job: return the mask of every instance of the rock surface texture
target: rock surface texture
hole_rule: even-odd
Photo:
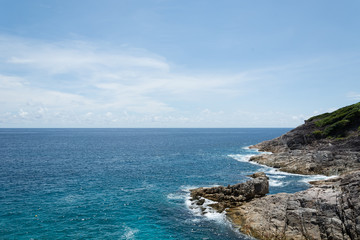
[[[209,205],[218,211],[223,212],[227,208],[236,207],[242,205],[246,201],[256,198],[264,196],[269,192],[269,188],[268,177],[263,172],[259,172],[248,176],[253,178],[244,183],[241,183],[225,187],[223,186],[207,188],[199,188],[191,190],[191,200],[196,203],[194,204],[201,205],[204,203],[204,198],[217,202]]]
[[[229,209],[227,214],[234,224],[240,227],[242,232],[260,239],[360,239],[360,200],[359,196],[360,186],[360,171],[356,171],[345,175],[338,178],[325,181],[314,182],[312,187],[308,190],[292,194],[283,193],[255,199],[240,206]]]

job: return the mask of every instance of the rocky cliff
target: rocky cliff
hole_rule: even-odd
[[[336,175],[356,169],[360,169],[360,102],[337,110],[331,113],[327,113],[315,116],[307,120],[304,124],[281,136],[275,139],[256,144],[251,148],[257,148],[261,151],[271,152],[274,154],[268,155],[260,155],[251,158],[251,161],[277,168],[283,171],[294,173],[307,174],[315,174]]]

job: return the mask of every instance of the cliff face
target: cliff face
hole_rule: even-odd
[[[345,175],[335,179],[319,182],[315,182],[313,187],[307,190],[293,194],[288,194],[284,193],[258,198],[234,208],[229,209],[228,215],[236,225],[240,226],[240,230],[245,233],[260,239],[360,239],[360,200],[359,196],[360,186],[360,171],[356,171]]]
[[[275,154],[269,155],[254,156],[251,160],[269,166],[279,168],[283,171],[304,174],[316,174],[335,175],[356,169],[360,169],[360,102],[340,109],[331,113],[328,113],[313,117],[308,120],[302,125],[283,135],[275,139],[263,142],[251,147],[257,148],[261,151],[273,152]]]

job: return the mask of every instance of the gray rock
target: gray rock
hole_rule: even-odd
[[[279,137],[272,140],[262,142],[250,147],[259,149],[261,151],[270,152],[274,153],[253,157],[252,156],[251,161],[277,168],[283,171],[294,173],[307,174],[315,174],[336,175],[357,169],[360,169],[360,137],[357,131],[345,138],[339,139],[318,139],[314,138],[312,132],[317,129],[313,122],[308,122]]]
[[[203,201],[201,204],[199,199],[206,198],[218,203],[211,205],[221,213],[225,208],[240,206],[244,201],[247,201],[257,197],[265,196],[269,191],[269,185],[268,178],[265,173],[259,172],[261,173],[256,173],[250,176],[251,178],[249,181],[225,187],[223,186],[207,188],[199,188],[191,190],[191,199],[197,203],[195,204],[202,205]]]
[[[260,198],[255,198],[250,201],[245,203],[240,206],[229,209],[227,215],[235,224],[239,226],[241,231],[257,238],[262,239],[360,239],[360,171],[357,171],[344,175],[334,180],[313,182],[314,186],[307,190],[293,194],[280,194],[272,195]]]

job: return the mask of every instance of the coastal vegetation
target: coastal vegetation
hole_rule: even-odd
[[[326,113],[309,118],[306,122],[308,123],[313,122],[317,128],[312,133],[316,139],[327,138],[343,138],[353,134],[358,134],[360,130],[360,102],[355,104],[344,107],[330,113]]]

